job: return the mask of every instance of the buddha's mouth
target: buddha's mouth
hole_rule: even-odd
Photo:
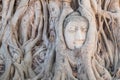
[[[74,44],[76,45],[80,45],[84,43],[84,40],[78,40],[80,41],[75,41]]]

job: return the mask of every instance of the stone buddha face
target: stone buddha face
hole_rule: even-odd
[[[67,45],[68,48],[71,49],[80,48],[83,44],[86,38],[86,34],[88,29],[88,24],[87,20],[83,17],[76,15],[72,15],[72,17],[68,18],[71,20],[68,20],[65,26],[64,33],[65,41]]]

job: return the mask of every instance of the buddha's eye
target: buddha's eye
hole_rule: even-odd
[[[70,32],[74,33],[75,32],[75,28],[70,28],[69,31]]]
[[[83,32],[87,32],[87,28],[81,28],[82,33]]]
[[[68,31],[74,33],[76,31],[74,30],[73,31],[72,29]]]

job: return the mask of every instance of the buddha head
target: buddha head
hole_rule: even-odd
[[[65,42],[68,48],[71,49],[80,48],[84,43],[86,38],[86,34],[88,29],[88,22],[86,18],[81,16],[80,15],[78,12],[74,12],[72,13],[66,17],[66,19],[64,21],[64,34]]]

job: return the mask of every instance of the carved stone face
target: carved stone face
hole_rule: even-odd
[[[71,49],[80,48],[83,44],[85,40],[88,27],[88,26],[87,22],[86,22],[82,20],[74,20],[76,21],[72,20],[69,22],[68,23],[65,28],[64,31],[65,42],[66,42],[68,48]]]

